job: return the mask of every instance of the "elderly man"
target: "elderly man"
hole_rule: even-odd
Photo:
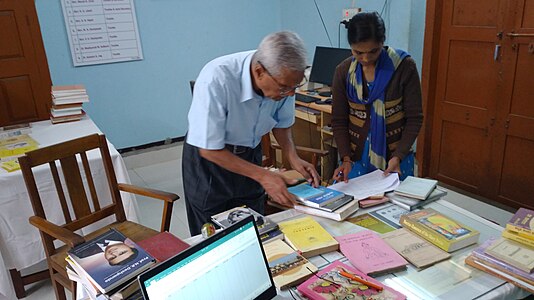
[[[267,170],[261,167],[262,156],[260,142],[263,135],[272,131],[277,141],[280,145],[292,168],[304,175],[309,182],[316,186],[319,184],[319,177],[314,167],[297,155],[291,136],[291,127],[294,122],[294,93],[303,81],[306,64],[306,53],[303,42],[294,32],[278,32],[269,35],[263,39],[257,50],[237,53],[217,58],[208,63],[201,71],[195,83],[194,94],[188,117],[189,128],[183,152],[182,167],[186,206],[190,231],[191,235],[200,234],[202,225],[210,220],[210,216],[240,205],[246,205],[262,214],[264,209],[265,193],[269,194],[273,200],[283,205],[293,207],[294,200],[285,185],[293,183],[279,174]]]

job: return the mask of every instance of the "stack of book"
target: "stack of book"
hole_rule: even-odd
[[[341,221],[351,215],[359,209],[358,202],[354,200],[354,197],[326,187],[320,186],[316,188],[313,187],[307,183],[304,183],[288,188],[288,191],[295,196],[298,203],[300,203],[293,208],[300,212],[332,219],[337,221]]]
[[[520,208],[506,225],[506,229],[503,231],[502,236],[506,238],[534,248],[534,211],[524,208]]]
[[[126,293],[126,289],[130,292],[135,292],[138,288],[135,281],[136,276],[142,272],[155,264],[155,259],[142,248],[115,229],[110,229],[109,231],[68,251],[67,262],[67,273],[70,279],[77,282],[82,287],[86,295],[91,299],[121,299]]]
[[[427,208],[422,210],[411,212],[400,217],[400,224],[438,247],[445,251],[450,252],[466,247],[477,242],[480,235],[478,231],[471,228],[431,208]]]
[[[85,87],[82,85],[68,85],[66,86],[52,86],[51,91],[52,95],[51,120],[53,124],[75,121],[79,121],[84,114],[85,114],[82,108],[83,103],[90,102]]]
[[[265,243],[279,239],[283,239],[284,237],[277,223],[274,222],[269,218],[262,215],[250,208],[244,207],[236,207],[223,212],[216,215],[211,216],[212,221],[216,224],[222,228],[226,228],[234,224],[250,215],[254,216],[259,235],[260,235],[260,240]]]
[[[408,176],[394,191],[386,194],[389,199],[389,201],[401,207],[411,211],[421,207],[432,202],[440,199],[448,193],[444,190],[437,188],[437,180]]]
[[[534,291],[534,211],[524,208],[520,208],[506,225],[506,229],[502,234],[502,238],[488,240],[481,246],[473,251],[466,259],[466,263],[476,268],[510,282],[533,293]]]

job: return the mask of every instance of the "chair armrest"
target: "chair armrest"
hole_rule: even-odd
[[[63,242],[72,248],[76,246],[85,242],[85,239],[81,236],[71,231],[57,225],[48,221],[47,220],[37,216],[33,216],[29,218],[29,222],[36,227],[41,231]]]
[[[300,146],[295,146],[295,149],[299,152],[305,152],[315,154],[321,157],[328,155],[328,150],[324,150],[313,148],[306,147]],[[280,145],[276,143],[272,143],[271,146],[273,149],[277,149],[281,150],[281,146]]]
[[[128,184],[120,183],[118,185],[119,190],[135,194],[149,197],[162,200],[164,201],[173,203],[175,201],[179,199],[179,196],[175,194],[147,188],[145,188]]]

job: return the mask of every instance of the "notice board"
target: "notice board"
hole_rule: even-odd
[[[79,66],[139,60],[143,58],[134,4],[134,0],[61,0],[64,18],[74,66]]]

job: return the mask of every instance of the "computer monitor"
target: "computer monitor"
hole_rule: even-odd
[[[336,48],[317,46],[315,52],[310,76],[309,81],[326,85],[330,87],[332,85],[332,81],[336,67],[340,63],[344,60],[352,55],[351,51],[350,49]],[[332,95],[328,92],[323,92],[319,95],[328,97]]]
[[[256,229],[253,215],[248,217],[225,229],[213,236],[193,246],[140,275],[138,279],[144,298],[153,300],[160,299],[271,299],[276,296],[276,290],[260,240]]]

